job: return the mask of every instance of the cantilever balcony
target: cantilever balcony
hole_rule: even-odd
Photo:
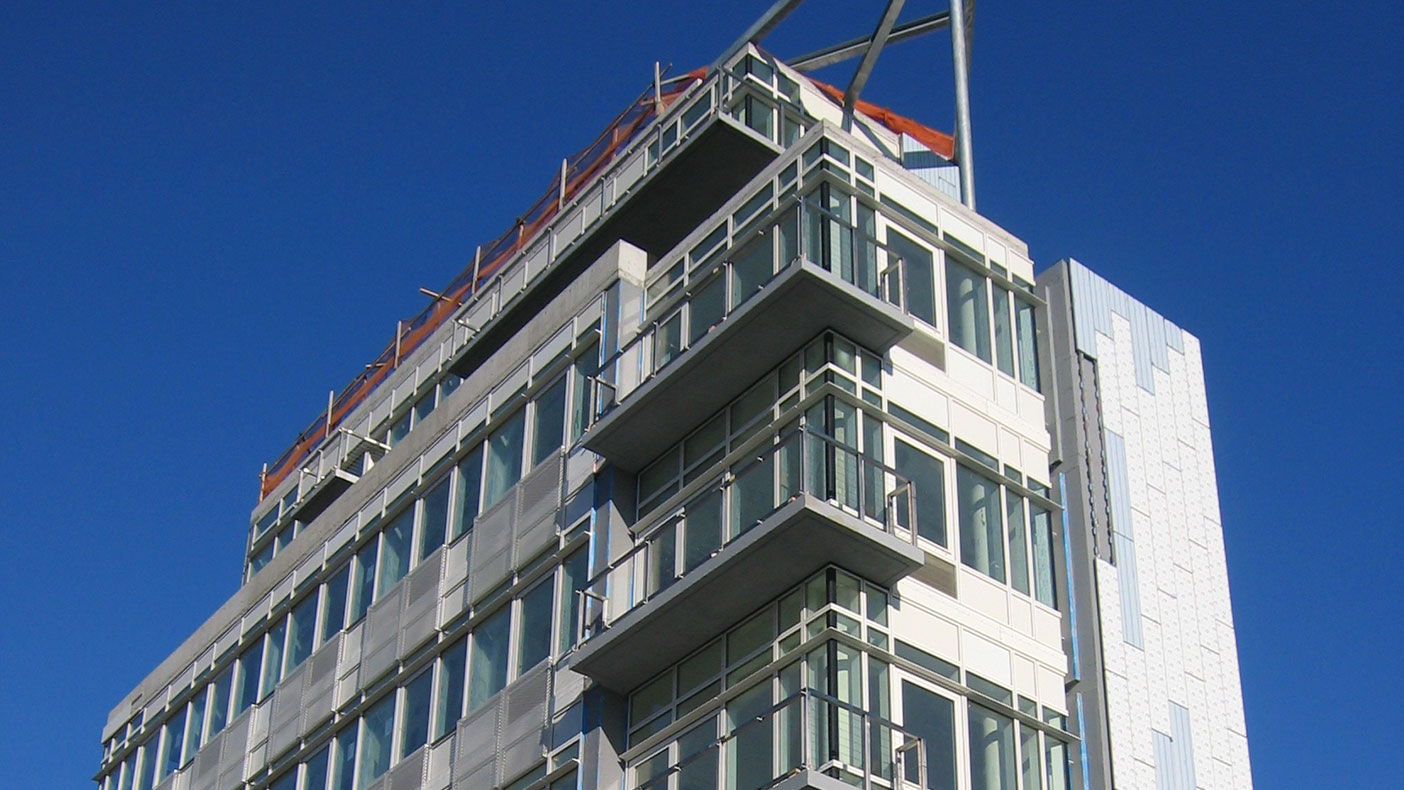
[[[637,547],[602,573],[580,599],[582,642],[571,668],[623,693],[689,653],[754,609],[757,602],[774,598],[828,564],[837,565],[874,582],[889,586],[923,565],[924,552],[916,546],[912,484],[879,463],[817,433],[798,428],[780,435],[761,435],[753,448],[739,450],[740,460],[719,470],[713,483],[693,492],[684,505],[666,509],[637,532],[642,536]]]
[[[881,354],[915,329],[906,309],[904,262],[879,241],[826,210],[796,197],[785,198],[767,217],[759,217],[773,191],[769,186],[731,216],[733,243],[725,239],[726,220],[688,253],[654,268],[662,273],[648,287],[649,314],[657,316],[605,366],[606,386],[600,405],[603,414],[585,437],[584,444],[623,468],[634,472],[818,333],[830,328]],[[748,206],[758,203],[762,208],[745,217]]]

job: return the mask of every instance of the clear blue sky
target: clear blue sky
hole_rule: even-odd
[[[330,4],[304,12],[273,4],[9,3],[0,8],[0,410],[0,613],[0,761],[10,788],[83,787],[96,767],[105,712],[234,591],[258,472],[423,301],[416,288],[441,286],[545,188],[560,157],[585,143],[649,82],[655,59],[684,70],[707,63],[770,2]],[[979,3],[973,61],[974,142],[980,211],[1027,241],[1041,267],[1071,254],[1202,338],[1254,773],[1258,788],[1395,786],[1404,684],[1401,674],[1401,372],[1401,225],[1404,17],[1397,3],[1362,2],[1334,17],[1335,3]],[[929,37],[887,51],[864,97],[949,129],[950,81],[944,40]],[[882,3],[809,2],[767,42],[781,58],[870,30]],[[842,84],[853,64],[823,75]],[[912,1],[906,17],[936,6]]]

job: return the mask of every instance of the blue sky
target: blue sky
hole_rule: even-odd
[[[96,768],[105,712],[234,591],[260,464],[273,458],[423,301],[416,288],[443,285],[545,188],[560,157],[584,144],[650,81],[655,59],[684,70],[708,63],[768,4],[761,2],[322,4],[76,4],[14,0],[0,8],[0,346],[0,432],[7,450],[0,474],[0,758],[11,787],[82,787]],[[1404,129],[1399,5],[1364,1],[1333,17],[1321,3],[1174,3],[979,3],[971,81],[979,209],[1027,242],[1040,267],[1073,255],[1202,339],[1255,782],[1260,788],[1390,786],[1401,718],[1401,536],[1395,492],[1401,466],[1400,283]],[[950,74],[944,40],[932,36],[885,51],[864,98],[950,129]],[[781,58],[870,30],[882,4],[811,0],[766,43]],[[842,85],[852,63],[822,75]]]

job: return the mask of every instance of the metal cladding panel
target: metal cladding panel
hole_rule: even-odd
[[[396,665],[398,657],[398,649],[405,584],[399,584],[391,593],[373,605],[367,615],[367,627],[361,665],[361,686],[367,686]]]
[[[552,515],[560,505],[563,455],[555,453],[526,475],[518,485],[516,493],[518,504],[516,524],[533,524],[545,517]]]
[[[1129,539],[1135,538],[1131,515],[1130,498],[1125,441],[1123,437],[1112,431],[1104,430],[1106,455],[1105,460],[1108,478],[1108,486],[1112,519],[1112,531]]]
[[[426,759],[425,778],[424,786],[425,790],[441,790],[451,785],[452,777],[453,738],[441,740],[438,744],[427,746],[428,754]]]
[[[516,504],[511,490],[503,498],[479,518],[473,531],[469,578],[471,590],[470,599],[476,601],[500,584],[512,571],[513,524]]]
[[[404,583],[405,593],[405,608],[401,620],[399,656],[406,656],[434,635],[437,625],[436,619],[440,579],[445,552],[441,549],[435,552],[423,563],[408,575]]]
[[[220,733],[209,740],[197,753],[191,771],[192,777],[191,790],[214,790],[218,781],[224,733]]]
[[[385,780],[385,790],[419,790],[424,784],[426,768],[426,749],[422,747],[406,758],[388,774]]]
[[[339,633],[310,657],[306,663],[307,679],[303,696],[301,728],[303,732],[309,731],[331,716],[333,709],[333,694],[340,639]]]
[[[455,734],[454,751],[453,787],[477,790],[494,786],[496,775],[496,762],[499,728],[499,710],[503,695],[499,694],[492,699],[481,709],[460,720]]]
[[[284,679],[274,694],[268,742],[269,757],[275,759],[298,742],[301,730],[301,713],[303,706],[305,685],[308,675],[308,663],[305,662]]]
[[[225,731],[221,754],[218,786],[219,790],[236,790],[242,783],[247,753],[247,739],[250,714],[246,711],[244,715],[235,720]]]
[[[1188,790],[1193,790],[1196,786],[1196,777],[1194,767],[1194,756],[1191,732],[1191,720],[1188,708],[1172,702],[1169,703],[1172,741],[1179,777],[1180,786]]]
[[[1152,731],[1153,751],[1156,781],[1156,790],[1185,790],[1180,783],[1178,773],[1175,769],[1174,760],[1174,748],[1170,736],[1158,731]]]

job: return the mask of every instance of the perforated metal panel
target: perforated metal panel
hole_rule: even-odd
[[[242,782],[246,756],[248,729],[250,716],[247,712],[235,720],[224,732],[224,739],[221,751],[218,786],[219,790],[235,790]]]
[[[369,685],[394,666],[398,657],[398,646],[405,585],[399,584],[390,594],[373,604],[367,615],[361,670],[361,686]]]
[[[516,504],[510,492],[504,499],[481,516],[474,528],[469,575],[470,599],[475,602],[485,594],[499,585],[511,572],[511,551],[513,543],[513,524]]]
[[[268,753],[271,759],[275,759],[298,742],[301,726],[301,715],[308,664],[305,662],[286,677],[275,692],[272,701],[272,709],[268,742]]]
[[[502,695],[505,699],[501,728],[501,772],[504,777],[516,776],[539,762],[545,753],[547,704],[549,699],[549,673],[547,665],[543,663],[519,679]]]
[[[200,749],[195,758],[191,772],[192,777],[191,790],[215,790],[219,775],[221,749],[225,733],[220,733],[212,738]]]
[[[405,592],[405,607],[401,619],[399,654],[403,658],[436,633],[436,618],[440,580],[445,552],[439,549],[408,576],[403,585]]]
[[[425,773],[425,761],[426,750],[422,748],[402,761],[384,780],[385,790],[419,790],[424,785]]]
[[[499,711],[503,695],[498,695],[487,705],[460,721],[455,736],[453,782],[452,787],[458,790],[489,788],[495,785]]]
[[[311,730],[331,715],[333,708],[333,692],[341,635],[337,634],[306,661],[306,682],[303,694],[301,730],[305,732]]]

